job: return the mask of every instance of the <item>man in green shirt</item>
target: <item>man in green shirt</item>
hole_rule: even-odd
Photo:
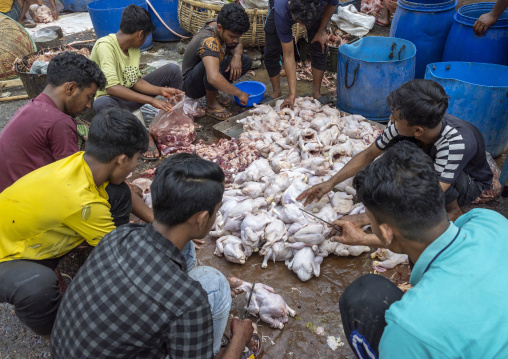
[[[139,6],[135,5],[130,5],[123,10],[119,31],[115,34],[111,34],[99,39],[92,50],[91,59],[97,63],[105,75],[107,80],[105,91],[98,91],[93,107],[97,113],[113,107],[119,107],[131,111],[135,111],[145,104],[149,104],[159,109],[169,111],[172,107],[168,102],[154,98],[159,95],[169,98],[176,95],[181,95],[182,79],[182,72],[176,64],[167,64],[154,71],[142,78],[139,70],[140,56],[140,49],[147,37],[155,28],[147,11]],[[143,157],[147,159],[155,159],[158,155],[158,151],[151,137],[150,139],[150,147]]]

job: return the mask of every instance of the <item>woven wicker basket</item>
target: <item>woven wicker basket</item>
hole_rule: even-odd
[[[221,9],[221,6],[193,0],[179,0],[178,7],[178,17],[181,27],[193,34],[196,34],[206,21],[217,18],[218,14]],[[251,25],[249,29],[241,38],[241,43],[247,47],[257,47],[264,46],[265,42],[264,24],[268,13],[268,9],[247,9],[245,10],[249,17]],[[293,27],[293,35],[298,39],[306,36],[306,30],[304,26],[296,23]]]
[[[18,76],[13,65],[15,59],[19,57],[20,58],[35,51],[36,47],[30,36],[20,24],[8,17],[0,13],[0,32],[2,35],[2,39],[0,42],[0,80],[5,80]]]

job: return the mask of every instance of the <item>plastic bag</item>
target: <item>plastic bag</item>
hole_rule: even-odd
[[[184,112],[184,100],[182,100],[172,108],[174,109],[167,112],[160,110],[159,112],[152,121],[149,128],[150,132],[162,155],[166,155],[176,151],[181,148],[189,145],[196,139],[197,135],[195,131],[194,123]]]
[[[54,20],[51,10],[45,5],[40,5],[34,4],[30,6],[28,11],[34,22],[39,23],[46,23],[53,22]]]
[[[30,73],[33,74],[47,74],[47,70],[49,63],[50,62],[38,61],[34,61],[30,69]]]
[[[499,180],[501,172],[495,161],[490,154],[491,153],[486,152],[486,157],[490,168],[493,173],[493,181],[491,186],[488,190],[484,190],[477,199],[472,202],[473,204],[484,203],[488,202],[496,198],[501,194],[502,186]]]

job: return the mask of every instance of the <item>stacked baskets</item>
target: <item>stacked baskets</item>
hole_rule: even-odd
[[[181,27],[193,34],[196,34],[206,21],[216,18],[222,6],[202,2],[193,0],[179,0],[178,7],[178,17]],[[268,13],[268,9],[246,9],[251,25],[249,29],[241,38],[241,42],[244,46],[251,47],[255,47],[264,46],[265,42],[264,24]],[[306,36],[306,31],[304,26],[296,23],[293,27],[293,35],[298,39]]]

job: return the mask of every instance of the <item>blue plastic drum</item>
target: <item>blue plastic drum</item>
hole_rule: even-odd
[[[97,38],[100,38],[119,31],[120,24],[123,10],[128,6],[132,4],[140,6],[148,10],[148,6],[146,2],[142,0],[102,0],[98,1],[95,1],[88,4],[88,9],[90,16]],[[153,41],[152,34],[149,34],[145,42],[141,48],[141,50],[149,50],[153,45]]]
[[[388,37],[366,37],[354,43],[339,46],[337,77],[337,107],[346,112],[353,114],[359,114],[371,120],[378,121],[387,121],[390,115],[390,111],[386,99],[390,92],[398,88],[404,83],[414,79],[415,69],[415,57],[416,49],[413,43],[403,39]]]
[[[487,151],[491,153],[493,157],[499,156],[508,149],[508,67],[494,64],[459,62],[442,62],[428,64],[425,79],[430,79],[439,83],[444,89],[450,98],[447,112],[450,114],[474,124],[480,131],[484,138]]]
[[[454,21],[453,17],[455,13],[456,0],[416,0],[412,2],[404,0],[398,0],[398,5],[393,18],[390,31],[390,36],[405,39],[411,41],[416,47],[416,57],[415,78],[423,78],[428,63],[441,61],[448,33]]]
[[[60,0],[65,10],[76,12],[86,12],[88,11],[87,6],[87,4],[95,0]]]
[[[192,34],[182,29],[179,23],[177,10],[178,0],[151,0],[150,2],[159,15],[166,24],[177,33],[183,36],[192,36]],[[175,35],[166,28],[155,14],[153,10],[149,7],[148,11],[149,11],[152,21],[156,27],[155,31],[153,33],[153,37],[154,41],[180,41],[179,37]]]
[[[504,11],[496,22],[487,30],[486,34],[481,37],[476,36],[473,30],[473,26],[476,21],[482,14],[490,12],[493,9],[494,2],[465,5],[460,8],[455,16],[455,21],[448,35],[442,61],[461,61],[499,64],[508,66],[508,10]]]

